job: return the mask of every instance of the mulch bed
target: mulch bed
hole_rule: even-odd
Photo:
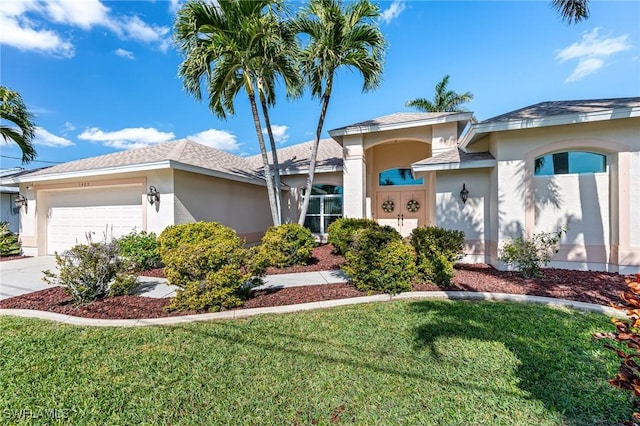
[[[493,267],[483,264],[462,264],[456,266],[452,285],[444,290],[491,292],[544,296],[605,305],[619,301],[619,293],[628,289],[623,276],[613,273],[551,269],[544,269],[542,278],[524,279],[514,272],[497,271]],[[0,301],[0,308],[13,309],[34,309],[90,318],[115,319],[129,319],[152,318],[192,314],[196,312],[166,312],[164,308],[169,304],[170,298],[158,299],[136,296],[124,296],[104,299],[80,306],[75,305],[60,286]],[[347,283],[287,288],[253,292],[251,296],[240,309],[273,306],[278,306],[355,297],[367,295]],[[314,258],[309,265],[280,269],[271,269],[266,273],[271,274],[337,269],[344,262],[343,258],[332,254],[330,245],[323,245],[314,250]],[[414,291],[434,291],[443,289],[431,284],[419,284],[414,286]],[[162,276],[162,269],[150,271],[150,276]]]

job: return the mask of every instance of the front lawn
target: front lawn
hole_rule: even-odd
[[[74,327],[36,320],[0,317],[0,415],[10,422],[34,422],[23,410],[64,410],[68,424],[329,424],[333,423],[455,425],[611,425],[630,416],[628,396],[607,383],[618,367],[612,353],[590,338],[590,333],[612,329],[608,317],[531,305],[487,302],[418,301],[362,305],[286,315],[263,316],[240,320],[133,329]],[[35,422],[52,423],[43,417]]]

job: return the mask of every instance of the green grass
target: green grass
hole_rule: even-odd
[[[486,302],[424,301],[372,304],[285,315],[263,316],[242,320],[135,329],[74,327],[35,320],[0,317],[0,417],[0,423],[20,421],[14,410],[66,409],[68,424],[291,424],[332,423],[434,425],[611,425],[630,416],[629,396],[606,383],[616,370],[616,356],[589,337],[592,332],[612,329],[607,317],[532,305]],[[51,424],[51,420],[22,418],[26,422]]]

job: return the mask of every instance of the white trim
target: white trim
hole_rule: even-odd
[[[354,125],[328,131],[330,136],[334,138],[336,137],[349,135],[360,134],[384,131],[395,130],[439,124],[453,122],[473,120],[473,113],[469,112],[464,113],[458,113],[445,115],[437,117],[387,124],[355,126]]]
[[[473,124],[469,132],[463,135],[459,143],[460,149],[465,149],[469,144],[473,142],[475,136],[493,132],[547,127],[554,126],[595,122],[618,119],[640,117],[640,107],[623,107],[586,113],[577,113],[530,119],[522,119],[503,121]]]
[[[208,169],[206,168],[169,160],[170,169],[171,168],[178,170],[200,174],[209,176],[246,183],[261,186],[266,186],[266,181],[257,180],[260,178],[251,178],[219,171]]]
[[[430,164],[417,164],[415,163],[411,165],[413,171],[416,172],[435,171],[464,169],[487,168],[493,167],[497,164],[497,160],[493,159],[494,160],[484,160],[461,162],[452,163]]]
[[[280,176],[295,175],[308,174],[308,166],[307,168],[295,169],[280,169]],[[323,166],[321,167],[316,167],[315,173],[326,173],[343,171],[343,166]]]

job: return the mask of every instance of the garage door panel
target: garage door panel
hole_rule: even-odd
[[[98,191],[74,191],[55,193],[50,194],[48,217],[47,253],[59,253],[79,243],[86,243],[86,236],[88,232],[94,242],[103,241],[106,232],[116,238],[135,230],[143,230],[141,188],[119,188],[117,189],[102,189]]]

